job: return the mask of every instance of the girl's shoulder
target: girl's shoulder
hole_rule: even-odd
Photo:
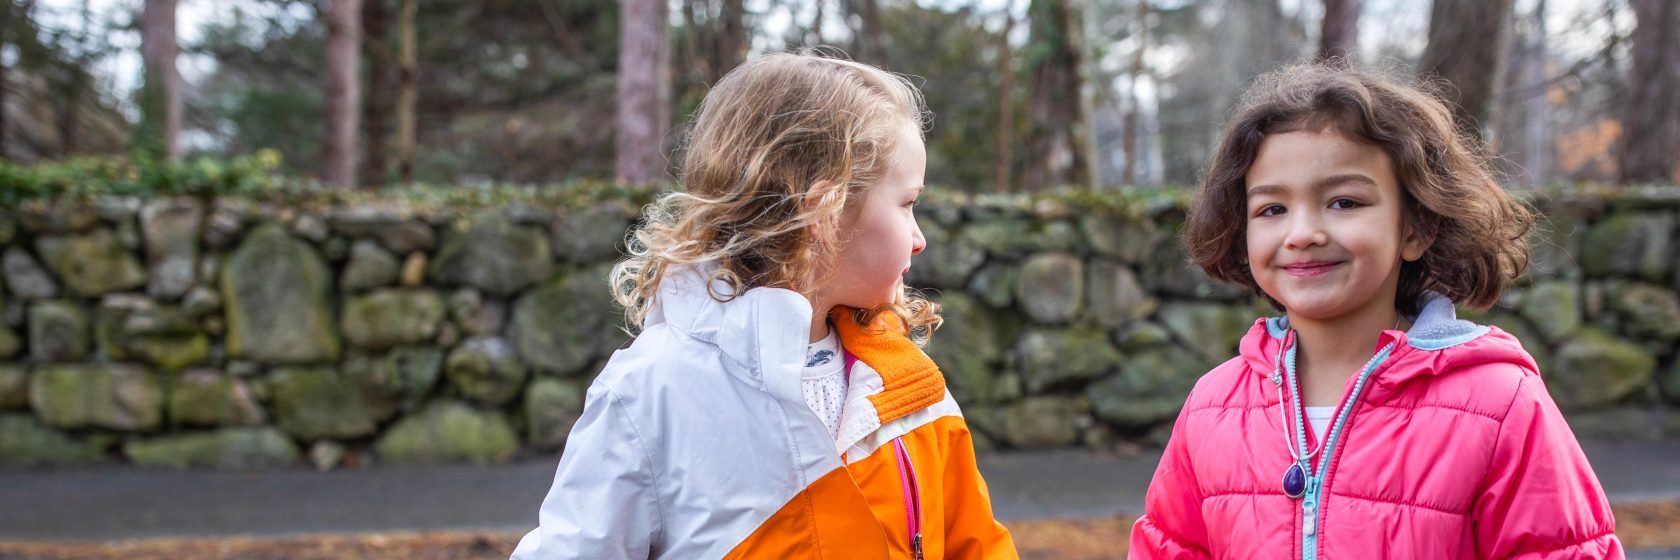
[[[1263,387],[1258,387],[1255,382],[1265,382],[1265,377],[1259,372],[1255,372],[1242,356],[1236,356],[1212,368],[1199,378],[1186,399],[1185,409],[1248,407],[1254,406],[1256,402],[1264,400]]]

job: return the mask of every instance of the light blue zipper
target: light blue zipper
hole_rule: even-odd
[[[1336,447],[1346,420],[1358,402],[1364,386],[1375,369],[1389,357],[1395,346],[1394,340],[1379,350],[1360,372],[1352,393],[1344,402],[1330,429],[1325,445],[1318,458],[1318,465],[1308,477],[1305,493],[1301,500],[1303,521],[1302,560],[1316,560],[1318,556],[1318,546],[1323,528],[1320,523],[1321,511],[1321,492],[1327,469]],[[1297,406],[1301,406],[1298,380],[1295,374],[1296,345],[1287,350],[1286,368],[1292,396]],[[1305,435],[1304,412],[1297,410],[1295,438],[1301,456],[1308,454]]]

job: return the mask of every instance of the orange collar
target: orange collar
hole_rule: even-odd
[[[906,326],[898,315],[888,312],[878,314],[868,327],[860,327],[852,319],[854,309],[837,306],[830,314],[831,322],[837,329],[843,348],[868,365],[881,376],[884,387],[881,392],[868,397],[875,407],[881,423],[885,424],[916,411],[926,408],[943,400],[945,392],[945,381],[936,364],[909,339]]]

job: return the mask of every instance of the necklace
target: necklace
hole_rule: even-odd
[[[1289,421],[1289,409],[1283,396],[1284,366],[1283,361],[1295,338],[1295,329],[1289,329],[1285,334],[1283,342],[1274,361],[1274,370],[1269,378],[1276,388],[1280,409],[1280,418],[1284,431],[1286,447],[1292,459],[1282,478],[1282,488],[1285,494],[1295,500],[1304,496],[1307,484],[1307,463],[1323,451],[1329,439],[1328,434],[1321,434],[1318,444],[1309,452],[1306,447],[1304,411],[1298,412],[1293,430]],[[1298,381],[1290,370],[1289,380],[1293,394],[1298,392]],[[1375,365],[1376,357],[1361,370],[1361,374]],[[1397,330],[1402,319],[1398,315],[1392,330]],[[1343,402],[1338,410],[1347,403]]]

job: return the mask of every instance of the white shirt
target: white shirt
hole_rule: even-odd
[[[837,439],[846,397],[847,379],[840,342],[834,329],[830,328],[826,337],[808,346],[806,362],[801,377],[804,398],[807,404],[822,421],[832,439]]]
[[[1306,417],[1317,439],[1321,440],[1326,437],[1329,424],[1332,419],[1335,415],[1337,407],[1333,406],[1325,406],[1321,407],[1313,406],[1309,406],[1305,408]]]

